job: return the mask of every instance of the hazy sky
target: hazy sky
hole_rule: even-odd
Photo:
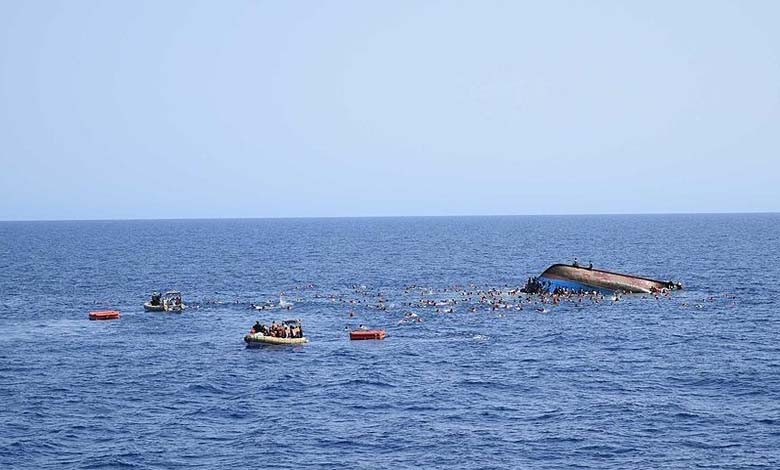
[[[779,211],[780,202],[780,1],[613,1],[465,1],[208,1],[24,1],[0,1],[0,219],[47,219],[407,215]]]

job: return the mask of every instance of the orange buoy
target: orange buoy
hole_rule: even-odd
[[[103,320],[120,319],[120,312],[115,310],[108,310],[106,311],[95,311],[89,312],[89,320]]]
[[[381,340],[385,338],[386,334],[385,330],[354,330],[350,332],[350,340]]]

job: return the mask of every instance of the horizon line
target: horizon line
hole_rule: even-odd
[[[656,216],[679,215],[767,215],[780,214],[778,211],[744,211],[708,212],[652,212],[578,213],[518,214],[455,214],[451,215],[433,214],[411,215],[361,215],[339,216],[272,216],[256,217],[252,216],[244,217],[170,217],[148,218],[98,218],[86,219],[74,218],[52,219],[0,219],[0,223],[33,222],[95,222],[148,221],[195,221],[218,220],[290,220],[313,219],[379,219],[402,218],[443,218],[450,217],[454,218],[501,217],[572,217],[595,216]]]

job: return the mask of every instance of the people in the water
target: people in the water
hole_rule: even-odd
[[[616,302],[627,299],[623,297],[625,291],[614,294],[608,290],[582,289],[561,286],[544,278],[529,277],[522,289],[516,285],[482,286],[474,284],[456,285],[439,288],[409,285],[396,292],[386,291],[382,293],[362,285],[353,286],[352,291],[320,292],[312,294],[318,302],[333,302],[343,306],[343,315],[354,321],[360,318],[360,323],[373,322],[381,314],[384,322],[395,321],[399,325],[411,326],[423,322],[423,317],[429,321],[435,315],[468,313],[493,315],[499,318],[507,317],[515,313],[541,311],[545,313],[569,306],[580,309],[589,304],[600,304]],[[283,338],[294,338],[303,337],[300,326],[294,322],[275,322],[264,328],[263,334]],[[677,284],[670,282],[668,286],[651,289],[647,298],[658,300],[669,296]],[[593,262],[586,259],[587,263],[582,265],[581,269],[593,269]],[[257,321],[252,331],[260,329]],[[347,328],[353,330],[358,321]],[[391,320],[381,311],[393,316]],[[358,329],[366,328],[361,324]]]
[[[534,294],[539,294],[550,290],[550,283],[545,281],[545,282],[540,281],[537,277],[529,277],[527,281],[525,286],[518,291],[523,293]]]

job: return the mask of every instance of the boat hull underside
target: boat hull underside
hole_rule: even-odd
[[[669,281],[662,281],[641,277],[575,266],[556,264],[547,269],[540,275],[539,280],[543,282],[549,282],[551,291],[558,287],[576,291],[591,291],[596,290],[603,293],[608,292],[622,291],[630,293],[647,293],[674,288],[674,284]]]

